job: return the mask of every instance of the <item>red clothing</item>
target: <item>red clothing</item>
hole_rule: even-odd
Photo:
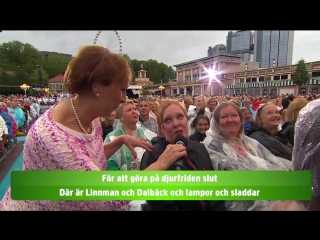
[[[13,117],[10,115],[10,118],[12,122],[12,133],[13,137],[16,137],[16,135],[18,128],[16,123]]]
[[[261,101],[257,101],[253,104],[252,109],[255,111],[257,111],[260,105],[260,104],[264,103]]]

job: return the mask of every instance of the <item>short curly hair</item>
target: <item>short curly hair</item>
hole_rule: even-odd
[[[127,60],[122,55],[110,52],[110,51],[100,46],[83,46],[79,51],[75,57],[71,60],[65,73],[64,80],[64,86],[67,91],[71,94],[82,94],[92,90],[92,85],[95,83],[99,83],[105,86],[107,86],[113,83],[116,83],[120,85],[129,84],[131,80],[132,74],[130,66]]]

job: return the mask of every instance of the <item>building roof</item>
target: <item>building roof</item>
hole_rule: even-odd
[[[60,74],[60,75],[54,77],[48,80],[48,83],[63,83],[64,81],[64,75]]]
[[[242,58],[234,55],[226,55],[222,54],[224,55],[219,55],[207,57],[202,58],[186,62],[174,65],[172,66],[176,67],[185,65],[201,61],[210,59],[215,58],[221,56],[225,57],[238,58]]]

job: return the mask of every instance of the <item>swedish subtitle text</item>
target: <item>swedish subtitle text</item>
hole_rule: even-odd
[[[73,196],[78,197],[86,196],[87,197],[94,197],[98,196],[111,197],[117,197],[121,196],[126,197],[142,197],[140,196],[147,197],[197,197],[201,198],[206,197],[221,197],[221,198],[230,196],[233,197],[258,197],[261,191],[254,189],[247,189],[241,190],[237,189],[229,190],[225,189],[219,190],[209,190],[179,189],[171,190],[163,188],[161,189],[156,188],[142,189],[114,190],[97,190],[90,188],[83,190],[78,189],[74,190],[68,189],[60,189],[59,196],[69,197]]]
[[[137,173],[136,175],[129,176],[125,174],[117,176],[107,175],[109,174],[103,174],[102,177],[102,182],[108,182],[106,183],[115,182],[129,182],[134,184],[135,183],[179,183],[198,182],[198,183],[205,182],[203,183],[210,182],[217,182],[218,180],[218,176],[214,174],[212,175],[208,174],[204,176],[187,175],[187,174],[171,176],[173,175],[166,175],[160,176],[157,174],[149,176],[141,175]]]

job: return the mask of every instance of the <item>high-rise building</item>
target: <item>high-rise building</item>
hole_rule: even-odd
[[[226,39],[227,45],[227,54],[230,55],[234,55],[240,57],[241,57],[242,61],[253,61],[253,51],[254,35],[251,30],[240,30],[236,31],[229,31]]]
[[[226,46],[223,44],[218,44],[213,47],[209,47],[208,50],[207,57],[209,57],[221,55],[226,55]]]
[[[294,38],[294,31],[282,30],[283,31],[277,30],[262,30],[254,32],[254,61],[260,63],[260,68],[266,68],[277,67],[292,65],[293,46]]]

